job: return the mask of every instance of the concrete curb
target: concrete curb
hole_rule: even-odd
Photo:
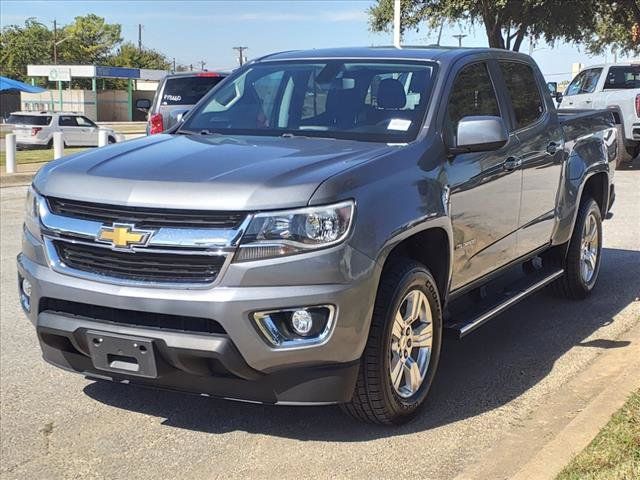
[[[26,172],[22,173],[17,173],[4,175],[0,176],[0,188],[4,188],[20,186],[30,185],[34,176],[36,172]]]
[[[497,443],[487,454],[456,476],[455,480],[485,479],[489,478],[519,480],[553,480],[567,464],[591,442],[612,416],[624,403],[631,393],[640,388],[640,337],[640,325],[637,325],[614,341],[627,346],[603,351],[601,355],[570,382],[554,393],[527,418],[519,429]]]
[[[546,445],[512,477],[512,480],[539,480],[555,478],[572,459],[584,449],[607,423],[613,414],[622,407],[630,394],[640,388],[640,378],[637,374],[640,370],[640,360],[628,366],[631,367],[616,378],[612,380],[608,388],[599,395],[585,408],[551,441]]]

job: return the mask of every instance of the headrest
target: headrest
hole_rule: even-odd
[[[395,79],[388,78],[381,81],[378,88],[377,95],[377,107],[385,109],[400,109],[406,106],[406,95],[402,83]]]

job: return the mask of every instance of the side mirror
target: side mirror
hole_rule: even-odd
[[[547,85],[547,87],[552,97],[556,94],[558,90],[558,86],[557,82],[548,82]]]
[[[137,99],[135,103],[136,110],[137,109],[142,111],[146,111],[150,110],[151,106],[151,101],[143,98],[144,99]]]
[[[456,141],[456,145],[448,150],[453,154],[472,152],[492,151],[500,148],[506,144],[508,140],[508,134],[506,126],[502,118],[494,116],[468,116],[462,118],[458,123]]]
[[[174,124],[182,123],[186,115],[189,111],[188,109],[178,109],[170,112],[169,115],[172,121],[171,123]]]
[[[555,93],[555,99],[558,104],[560,104],[562,102],[563,98],[563,93],[558,91],[558,92]]]

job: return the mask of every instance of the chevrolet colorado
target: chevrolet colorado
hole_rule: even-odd
[[[343,404],[345,410],[359,419],[385,424],[407,422],[423,404],[435,376],[445,330],[461,338],[548,283],[569,299],[587,298],[597,282],[602,250],[602,223],[614,200],[613,177],[618,144],[612,112],[558,113],[534,60],[523,54],[487,49],[358,48],[284,52],[267,56],[243,66],[205,96],[177,125],[165,133],[64,157],[41,168],[28,193],[22,252],[18,257],[19,289],[23,309],[34,324],[46,362],[90,378],[173,389],[230,399],[289,405]]]

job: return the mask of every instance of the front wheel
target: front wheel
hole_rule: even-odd
[[[362,356],[358,378],[352,400],[343,406],[344,410],[357,419],[373,423],[388,424],[399,424],[410,420],[424,403],[436,372],[441,345],[442,331],[442,311],[436,283],[428,269],[416,262],[405,259],[392,260],[395,264],[383,272],[377,296],[368,341]]]

